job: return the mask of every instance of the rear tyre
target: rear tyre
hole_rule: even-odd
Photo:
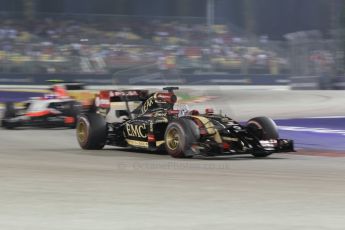
[[[105,121],[103,117],[98,114],[94,113],[89,113],[91,114],[84,114],[79,117],[77,123],[76,132],[77,130],[77,139],[79,144],[82,149],[91,150],[95,150],[102,149],[104,146],[106,142],[107,132],[107,126]]]
[[[12,118],[16,116],[16,110],[13,102],[7,102],[5,105],[4,119],[5,118]]]
[[[80,115],[82,111],[82,105],[78,102],[74,101],[70,103],[70,107],[66,113],[67,116],[72,117],[73,117],[74,122],[70,124],[68,124],[68,127],[72,129],[76,128],[77,122]]]
[[[1,120],[1,127],[2,127],[6,129],[13,129],[17,127],[18,126],[14,124],[9,122],[5,119],[5,118]]]
[[[5,105],[4,117],[3,115],[1,122],[1,127],[8,129],[14,129],[16,126],[16,124],[6,121],[8,120],[15,117],[16,115],[16,110],[13,102],[7,102]]]
[[[265,117],[257,117],[250,119],[247,123],[247,128],[257,137],[261,140],[275,139],[279,139],[279,135],[277,127],[275,123],[271,118]],[[270,153],[262,152],[264,153],[253,153],[252,155],[256,157],[266,157],[272,154]]]
[[[184,119],[177,119],[169,124],[166,130],[164,139],[165,141],[165,148],[168,154],[173,157],[176,158],[192,157],[193,153],[191,149],[193,143],[197,142],[198,136],[198,129],[194,122],[190,120]]]

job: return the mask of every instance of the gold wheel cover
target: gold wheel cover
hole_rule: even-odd
[[[166,144],[168,148],[172,150],[176,150],[178,147],[180,143],[180,137],[176,128],[171,128],[168,132],[166,138]]]
[[[87,125],[85,121],[83,120],[82,120],[78,123],[77,128],[77,133],[78,141],[81,143],[85,143],[87,139],[88,133]]]

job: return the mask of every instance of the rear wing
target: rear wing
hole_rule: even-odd
[[[136,101],[136,102],[140,101],[140,102],[144,101],[148,98],[149,94],[149,90],[101,90],[96,98],[96,106],[103,108],[109,108],[111,102],[127,102]]]
[[[54,88],[57,87],[64,88],[62,89],[69,90],[85,90],[86,88],[86,84],[81,82],[71,82],[60,80],[47,80],[47,82],[52,83],[53,83],[51,88],[49,89],[53,91],[54,91]]]
[[[64,86],[66,90],[84,90],[86,89],[86,85],[85,83],[73,82],[67,82],[62,84],[60,84]]]

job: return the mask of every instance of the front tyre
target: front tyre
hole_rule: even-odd
[[[256,136],[259,140],[278,139],[279,137],[278,129],[275,123],[271,118],[265,117],[257,117],[250,119],[247,123],[247,129]],[[253,153],[252,155],[256,157],[266,157],[272,154],[273,153],[262,152],[260,153]]]
[[[279,137],[279,135],[277,127],[275,123],[271,118],[265,117],[257,117],[250,119],[247,123],[247,128],[254,132],[257,137],[261,140],[274,139],[278,139]]]
[[[82,149],[91,150],[95,150],[102,149],[104,146],[106,142],[107,132],[107,127],[106,123],[104,119],[101,115],[95,113],[92,113],[88,114],[84,114],[82,115],[78,118],[76,130],[77,134],[77,139],[79,144]]]

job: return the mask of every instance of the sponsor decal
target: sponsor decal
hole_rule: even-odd
[[[146,130],[146,125],[144,124],[140,125],[130,124],[126,124],[126,129],[128,136],[135,137],[145,138],[147,137]]]
[[[133,90],[134,91],[111,91],[110,93],[110,97],[119,96],[137,96],[139,95],[137,91]]]
[[[150,132],[152,133],[154,131],[153,128],[153,122],[150,122]]]
[[[151,97],[148,99],[146,101],[143,105],[141,109],[141,113],[143,114],[148,111],[148,110],[155,102],[153,95],[152,97]]]
[[[167,116],[167,112],[159,111],[157,113],[156,111],[153,115],[153,117],[158,117],[156,118],[161,117],[166,117]]]
[[[223,136],[222,139],[226,141],[238,141],[238,138],[226,137]]]
[[[110,100],[108,99],[99,99],[97,103],[99,103],[99,105],[109,105],[110,104]]]
[[[130,145],[140,147],[148,148],[148,142],[139,141],[135,140],[126,139],[127,143]]]
[[[156,145],[157,147],[165,143],[165,141],[163,140],[161,141],[156,141]]]

